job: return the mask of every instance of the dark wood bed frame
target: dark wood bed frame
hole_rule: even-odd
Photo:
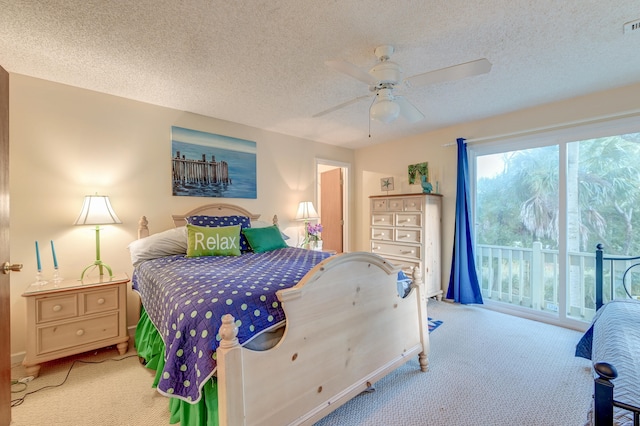
[[[618,376],[617,371],[613,365],[605,362],[596,362],[593,367],[596,373],[599,377],[594,380],[594,421],[596,426],[613,425],[614,419],[614,407],[618,407],[628,411],[633,412],[633,422],[634,426],[640,426],[640,407],[634,406],[614,400],[614,384],[610,381],[614,379]],[[618,262],[624,262],[625,266],[622,281],[627,294],[630,298],[632,293],[627,289],[625,279],[630,270],[635,267],[640,265],[640,256],[633,257],[625,256],[605,256],[603,250],[603,244],[598,244],[596,250],[596,310],[599,310],[604,304],[603,298],[604,294],[604,261],[609,262],[610,270],[615,271],[614,265]],[[611,272],[610,276],[609,289],[610,289],[609,300],[613,300],[614,296],[614,282],[615,274]],[[633,262],[631,266],[626,266],[629,262]]]

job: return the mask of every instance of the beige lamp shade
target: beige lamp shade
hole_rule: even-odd
[[[295,217],[296,220],[304,220],[315,219],[319,218],[319,216],[313,205],[314,204],[310,201],[299,202],[298,210]]]
[[[114,211],[112,207],[108,196],[95,195],[85,196],[81,212],[73,225],[93,225],[116,224],[122,223]]]

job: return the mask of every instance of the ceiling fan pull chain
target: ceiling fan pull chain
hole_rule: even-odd
[[[377,93],[376,96],[373,97],[373,101],[371,103],[369,107],[369,116],[368,120],[369,138],[371,138],[371,109],[376,100],[377,96]]]

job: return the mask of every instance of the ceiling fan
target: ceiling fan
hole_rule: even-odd
[[[389,60],[394,51],[394,46],[384,45],[376,48],[373,53],[380,61],[368,71],[364,71],[353,64],[343,60],[333,60],[324,62],[327,66],[337,71],[348,75],[369,85],[369,90],[374,94],[364,95],[338,105],[316,114],[312,117],[319,117],[373,96],[375,96],[369,110],[371,119],[389,123],[401,116],[412,123],[422,120],[424,116],[416,107],[403,97],[394,93],[395,88],[404,84],[407,88],[418,87],[443,82],[456,80],[490,72],[492,65],[487,59],[480,59],[412,76],[402,80],[401,76],[402,70],[398,64]]]

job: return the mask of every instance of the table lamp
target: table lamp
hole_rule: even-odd
[[[110,277],[113,277],[112,269],[101,260],[100,255],[100,225],[113,224],[118,224],[122,223],[114,211],[110,203],[109,196],[93,195],[85,196],[81,212],[74,225],[95,225],[96,239],[96,260],[90,265],[83,270],[80,279],[82,280],[87,270],[92,267],[98,266],[100,276],[104,275],[103,268],[106,268]]]
[[[318,219],[319,215],[315,209],[313,203],[310,201],[304,201],[299,203],[298,209],[294,220],[300,220],[304,221],[304,233],[305,237],[301,245],[302,246],[309,243],[308,226],[309,220],[314,219]]]

